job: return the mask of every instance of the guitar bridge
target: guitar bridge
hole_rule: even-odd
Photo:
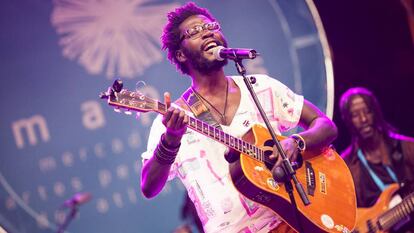
[[[307,161],[305,161],[306,174],[306,178],[307,188],[308,195],[314,196],[314,194],[316,186],[315,177],[315,173],[311,163]]]

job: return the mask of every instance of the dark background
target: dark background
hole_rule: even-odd
[[[376,1],[354,0],[348,1],[314,0],[315,4],[318,10],[323,23],[331,50],[333,59],[335,90],[334,122],[338,125],[339,135],[334,144],[339,153],[349,144],[350,138],[341,118],[338,103],[341,95],[350,87],[359,86],[365,87],[373,91],[376,95],[382,107],[386,120],[399,130],[399,132],[408,136],[414,136],[413,110],[414,58],[413,39],[410,34],[409,23],[406,11],[400,0],[380,0]],[[414,13],[414,1],[411,0],[411,9]]]

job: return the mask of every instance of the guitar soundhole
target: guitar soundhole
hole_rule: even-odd
[[[265,164],[268,170],[271,170],[276,161],[276,159],[274,159],[270,160],[269,158],[273,153],[273,148],[274,144],[273,140],[266,140],[264,143],[264,149],[263,147],[265,157],[268,158],[265,160]]]
[[[274,144],[273,140],[269,139],[271,140],[267,140],[264,142],[264,146],[273,148]]]

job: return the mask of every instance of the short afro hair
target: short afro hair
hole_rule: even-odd
[[[189,2],[184,5],[175,9],[175,10],[168,13],[167,16],[168,21],[163,30],[163,33],[161,37],[162,47],[163,50],[167,50],[167,56],[171,63],[176,65],[177,69],[181,71],[184,74],[189,74],[188,68],[184,64],[179,62],[176,57],[176,51],[180,49],[180,36],[179,25],[189,17],[195,15],[203,15],[212,21],[216,21],[214,17],[210,13],[207,9],[198,7],[195,3]]]

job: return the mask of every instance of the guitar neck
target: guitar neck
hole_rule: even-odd
[[[188,127],[230,148],[246,155],[261,162],[265,162],[264,151],[256,146],[226,133],[221,130],[206,123],[187,114],[189,118]],[[118,92],[107,93],[104,97],[108,99],[108,104],[120,109],[120,108],[139,112],[146,112],[153,111],[165,115],[167,111],[166,105],[154,99],[148,97],[138,92],[133,92],[123,89]]]
[[[265,162],[264,151],[256,146],[245,141],[228,134],[223,131],[204,122],[187,114],[189,120],[188,127],[218,142],[225,145],[230,148],[237,151],[247,155],[259,161]],[[166,113],[166,108],[165,104],[157,101],[157,108],[156,112],[157,112],[163,115]]]
[[[414,193],[411,193],[410,195],[406,197],[403,201],[396,206],[382,214],[378,219],[378,223],[379,223],[383,230],[388,230],[390,229],[398,223],[409,216],[414,210]]]

